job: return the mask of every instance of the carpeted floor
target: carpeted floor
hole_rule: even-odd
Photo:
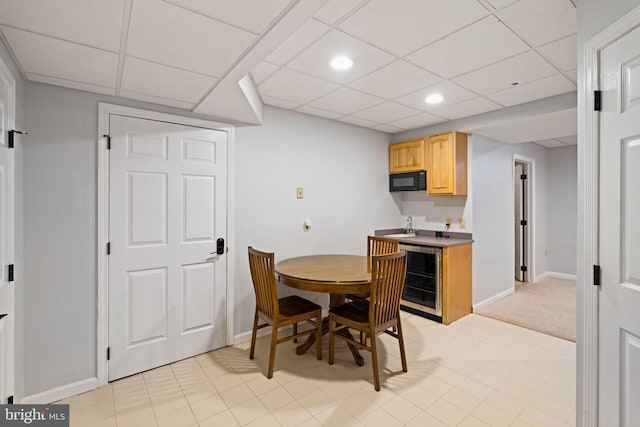
[[[576,285],[575,280],[571,280],[548,277],[536,283],[517,283],[515,293],[480,309],[475,313],[575,342],[576,338]]]

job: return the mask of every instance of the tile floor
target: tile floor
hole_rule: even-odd
[[[365,366],[357,368],[343,342],[336,342],[336,363],[331,367],[327,362],[327,338],[323,342],[324,360],[317,361],[314,350],[297,357],[292,341],[278,345],[275,377],[270,381],[265,376],[268,357],[268,338],[258,339],[255,361],[248,360],[249,343],[228,347],[117,381],[91,392],[60,401],[70,405],[72,427],[129,426],[305,426],[546,426],[575,426],[575,344],[570,342],[488,318],[471,314],[447,327],[403,312],[403,318],[409,371],[402,374],[397,341],[388,335],[379,336],[382,391],[374,392],[369,354],[365,352]]]

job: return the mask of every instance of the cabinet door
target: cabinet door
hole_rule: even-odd
[[[427,143],[427,190],[429,194],[453,194],[455,189],[454,148],[453,133],[448,133],[429,137]]]
[[[420,139],[396,143],[389,145],[389,172],[394,173],[407,172],[421,170],[425,170],[424,157],[424,139]]]

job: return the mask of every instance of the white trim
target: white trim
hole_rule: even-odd
[[[576,275],[569,274],[556,272],[554,272],[548,271],[540,275],[535,278],[535,282],[537,282],[547,277],[559,278],[564,279],[572,280],[576,280]]]
[[[218,122],[139,109],[100,102],[98,106],[98,208],[97,271],[98,269],[97,315],[97,386],[107,385],[108,381],[108,363],[106,355],[109,340],[108,301],[108,258],[106,254],[106,247],[109,237],[108,223],[109,213],[108,195],[109,191],[109,157],[106,148],[106,140],[103,136],[109,134],[109,118],[112,114],[211,129],[223,130],[228,133],[227,154],[228,177],[227,184],[227,244],[230,248],[234,238],[232,218],[234,211],[234,198],[232,192],[232,168],[234,164],[233,151],[234,130],[232,126]],[[234,296],[233,275],[229,275],[234,265],[231,252],[227,252],[227,319],[226,344],[233,342],[234,320]]]
[[[587,426],[598,426],[598,391],[599,317],[598,313],[599,297],[599,290],[591,284],[591,271],[593,265],[599,264],[598,217],[599,191],[599,114],[594,112],[593,91],[599,89],[599,53],[610,44],[640,25],[640,6],[635,8],[581,46],[584,60],[582,74],[584,82],[579,86],[578,101],[578,189],[578,210],[579,214],[578,227],[578,252],[577,287],[578,291],[577,346],[577,387],[576,400],[577,412],[576,425]]]
[[[58,387],[39,393],[24,397],[19,403],[22,404],[47,404],[96,389],[98,386],[97,378],[94,377]]]
[[[527,279],[530,282],[535,282],[536,273],[535,254],[536,244],[535,231],[537,223],[535,215],[536,185],[535,186],[536,170],[536,163],[535,159],[517,154],[513,154],[511,175],[513,176],[513,172],[516,162],[527,164],[527,187],[526,196],[528,200],[526,212],[527,225],[525,238],[527,246],[527,253],[525,259],[525,264],[528,270]],[[511,209],[514,210],[514,189],[512,189],[511,200]],[[515,265],[515,250],[514,248],[511,266]],[[512,227],[512,235],[511,242],[515,242],[515,232]],[[512,185],[516,185],[514,177]]]
[[[227,240],[226,244],[227,248],[235,248],[235,192],[235,144],[231,142],[235,140],[235,128],[231,127],[228,133],[227,156]],[[227,302],[226,306],[227,314],[227,336],[226,340],[227,346],[235,342],[234,334],[235,328],[235,261],[234,250],[227,250],[226,254],[227,258]]]
[[[21,279],[21,275],[17,273],[22,270],[22,265],[14,275],[14,281],[9,283],[8,292],[8,315],[6,321],[7,346],[8,346],[6,365],[6,373],[1,373],[6,375],[6,397],[15,394],[15,364],[16,352],[15,329],[16,320],[15,319],[16,308],[15,303],[15,288]],[[7,172],[8,186],[8,225],[7,264],[15,264],[15,152],[16,148],[13,149],[8,149],[8,168]],[[15,129],[16,111],[16,80],[2,59],[0,57],[0,78],[7,86],[8,95],[7,116],[7,129]]]
[[[512,288],[499,293],[478,303],[473,305],[473,313],[480,309],[495,302],[513,294],[515,291],[515,287]]]

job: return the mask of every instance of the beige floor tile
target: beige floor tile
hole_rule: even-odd
[[[414,385],[402,391],[400,395],[418,407],[422,410],[426,409],[432,404],[440,398],[428,390],[427,390],[418,385]]]
[[[246,383],[257,396],[279,387],[281,386],[277,381],[260,376],[251,380]]]
[[[151,404],[147,406],[143,406],[125,410],[121,412],[119,409],[116,414],[116,418],[118,427],[131,427],[150,422],[155,422],[156,419]]]
[[[281,427],[281,425],[275,417],[271,414],[267,414],[267,415],[259,419],[254,421],[247,424],[247,427]]]
[[[159,427],[188,427],[196,425],[197,427],[197,422],[189,406],[187,406],[166,414],[157,417],[156,419]]]
[[[231,407],[230,410],[240,425],[245,425],[266,416],[270,414],[268,410],[256,396],[238,405]]]
[[[454,387],[450,384],[434,376],[431,375],[424,378],[417,382],[421,387],[429,391],[439,397],[441,397]]]
[[[190,405],[192,411],[197,421],[205,420],[221,412],[227,411],[228,408],[221,396],[215,395],[203,399],[196,402]]]
[[[324,426],[327,427],[358,426],[363,425],[355,417],[345,410],[337,407],[333,407],[321,412],[314,417]]]
[[[252,399],[256,396],[251,389],[244,383],[242,384],[227,390],[221,392],[220,394],[224,400],[227,406],[231,407],[235,406]]]
[[[443,399],[437,401],[426,410],[430,415],[438,419],[447,425],[452,426],[458,425],[468,414],[468,413]]]
[[[299,427],[322,427],[322,425],[316,418],[312,418],[299,425]]]
[[[363,396],[356,394],[352,396],[337,403],[340,408],[345,410],[357,418],[360,419],[369,414],[374,410],[378,408],[378,405]]]
[[[528,406],[523,411],[518,418],[534,426],[557,427],[566,427],[567,424],[554,417],[543,412],[535,408]]]
[[[313,415],[308,411],[298,402],[292,402],[271,412],[277,420],[282,426],[289,427],[297,426],[313,418]]]
[[[95,403],[90,406],[82,408],[78,408],[77,413],[77,418],[79,425],[90,425],[110,419],[115,417],[115,408],[112,400],[105,400],[107,401]]]
[[[494,389],[493,388],[474,380],[470,378],[466,378],[455,387],[470,394],[480,399],[480,400],[484,400]]]
[[[228,374],[221,375],[214,378],[210,379],[211,382],[218,391],[221,392],[232,388],[245,383],[241,377],[241,376],[235,373],[226,373]]]
[[[199,427],[228,427],[241,426],[233,415],[230,410],[226,410],[211,417],[201,421],[199,421]]]
[[[328,395],[323,391],[318,389],[318,390],[308,394],[297,400],[302,406],[315,416],[316,415],[335,405],[336,403],[334,399]]]
[[[486,402],[483,402],[472,411],[471,415],[480,420],[492,426],[500,427],[505,426],[510,426],[516,417]]]
[[[515,418],[522,412],[526,405],[525,403],[500,391],[495,391],[486,398],[484,402],[488,403],[505,412],[511,415]]]
[[[398,419],[402,424],[405,424],[416,416],[421,412],[420,408],[401,396],[398,396],[383,404],[381,408]]]
[[[282,385],[283,388],[296,399],[298,399],[317,390],[319,388],[316,382],[310,380],[304,379],[298,378],[300,379],[290,381],[283,384]]]
[[[113,401],[113,390],[110,384],[99,388],[90,392],[79,395],[75,403],[77,404],[79,409],[85,408],[89,406],[93,405],[97,403],[103,403],[108,400]]]
[[[422,411],[419,415],[415,417],[404,426],[408,427],[447,427],[447,424],[434,417],[426,411]]]
[[[257,397],[262,401],[266,408],[272,411],[288,404],[295,400],[285,389],[280,386],[272,390]]]
[[[486,423],[471,415],[470,415],[464,419],[459,425],[458,423],[458,427],[489,427],[490,425]]]
[[[568,422],[571,416],[575,411],[572,407],[565,405],[544,395],[544,389],[540,393],[530,401],[529,406],[535,408],[564,422]]]
[[[481,401],[481,399],[459,388],[454,387],[441,398],[445,400],[467,413],[469,413],[479,405]]]
[[[388,412],[381,408],[377,408],[364,417],[360,419],[361,423],[366,426],[371,427],[392,427],[401,426],[405,424],[399,420],[396,414],[392,415],[388,413]]]

